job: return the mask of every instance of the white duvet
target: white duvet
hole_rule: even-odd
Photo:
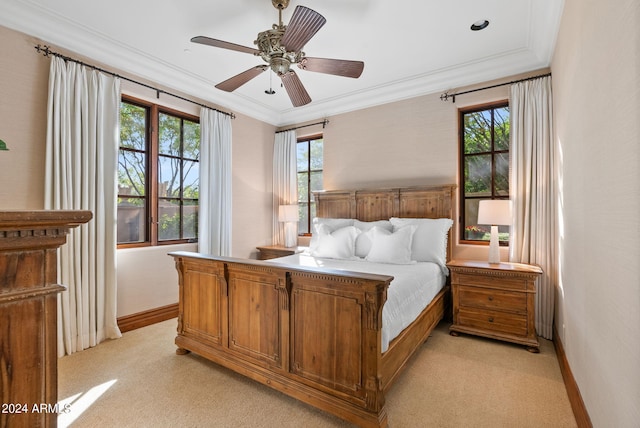
[[[432,300],[445,284],[446,276],[439,264],[428,262],[420,262],[412,264],[393,264],[373,263],[362,259],[352,260],[345,260],[311,257],[307,252],[269,260],[274,262],[311,267],[319,267],[377,274],[389,275],[395,277],[388,289],[386,302],[383,307],[382,316],[381,348],[383,353],[387,350],[390,342],[402,332],[422,311]]]

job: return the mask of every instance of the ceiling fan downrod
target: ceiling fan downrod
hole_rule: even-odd
[[[282,17],[282,11],[287,8],[290,2],[290,0],[272,0],[272,4],[279,12],[279,24],[281,28],[283,24]]]

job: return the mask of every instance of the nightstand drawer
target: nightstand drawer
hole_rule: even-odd
[[[522,313],[526,313],[527,307],[527,302],[526,293],[518,292],[509,292],[497,290],[465,286],[458,286],[458,297],[460,306],[468,306],[494,310]]]
[[[485,310],[476,310],[469,308],[459,308],[457,320],[460,326],[475,328],[488,331],[492,331],[520,336],[526,336],[527,332],[527,319],[526,315],[519,315],[506,313],[497,311]]]
[[[506,277],[499,272],[494,276],[489,275],[485,276],[476,274],[458,274],[452,278],[452,282],[464,285],[482,286],[486,287],[504,289],[519,290],[523,291],[527,289],[527,283],[521,279],[513,279]]]

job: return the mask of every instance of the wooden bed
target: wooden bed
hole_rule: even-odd
[[[175,252],[169,254],[174,257],[179,275],[179,312],[176,342],[178,355],[190,351],[302,401],[360,426],[387,427],[385,394],[416,349],[426,340],[449,306],[449,285],[444,288],[410,326],[391,342],[388,351],[381,353],[381,318],[391,276],[291,266],[263,261],[209,256],[197,253]],[[315,192],[318,217],[349,218],[371,221],[396,217],[429,218],[453,218],[454,185],[424,187]],[[452,240],[450,231],[447,254],[450,260]]]

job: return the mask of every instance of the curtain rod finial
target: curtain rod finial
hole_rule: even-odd
[[[39,44],[33,47],[36,49],[37,53],[42,53],[43,56],[48,57],[51,53],[49,46],[45,45],[41,45]]]
[[[440,96],[440,100],[445,102],[449,100],[450,97],[452,101],[454,104],[455,102],[455,100],[456,94],[449,94],[448,91],[443,93]]]

